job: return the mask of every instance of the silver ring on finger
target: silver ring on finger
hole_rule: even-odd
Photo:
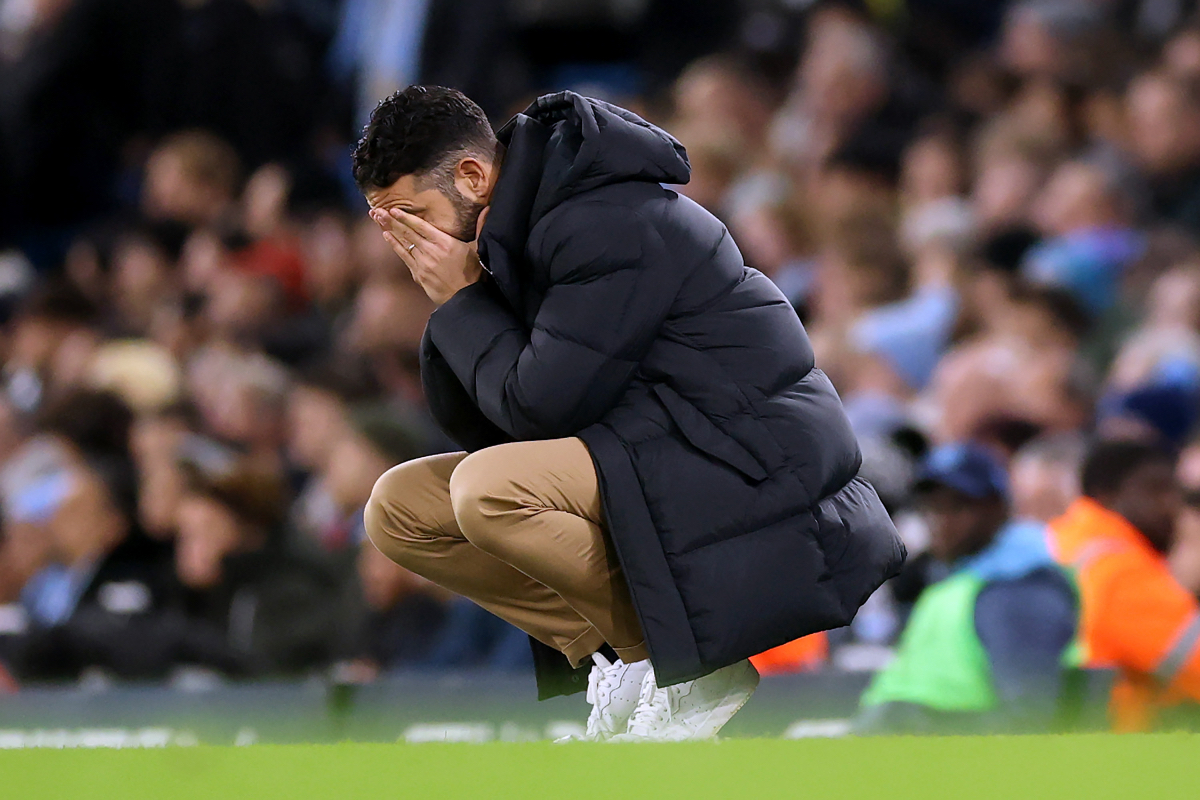
[[[412,243],[406,248],[407,252],[412,253],[416,246],[416,243]]]

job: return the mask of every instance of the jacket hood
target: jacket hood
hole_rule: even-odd
[[[532,225],[552,208],[572,196],[607,185],[628,181],[682,184],[690,179],[690,167],[684,147],[671,135],[624,109],[568,91],[542,96],[498,131],[498,138],[507,149],[500,179],[513,178],[527,185],[523,193],[530,202],[528,225]],[[541,167],[534,176],[531,169],[536,163]]]
[[[491,199],[489,213],[479,239],[479,255],[502,293],[515,310],[522,307],[518,276],[530,231],[548,212],[571,197],[600,187],[624,182],[687,183],[691,172],[684,147],[667,133],[621,108],[568,91],[540,98],[496,133],[505,148],[500,174]]]

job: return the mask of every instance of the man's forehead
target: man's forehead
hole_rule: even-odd
[[[390,207],[399,204],[411,204],[423,193],[414,176],[410,175],[405,175],[396,180],[391,186],[383,188],[371,187],[363,193],[371,208]]]

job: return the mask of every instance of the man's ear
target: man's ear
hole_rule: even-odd
[[[455,170],[455,183],[460,192],[472,202],[487,202],[490,198],[492,183],[492,165],[474,156],[467,156],[460,160]]]

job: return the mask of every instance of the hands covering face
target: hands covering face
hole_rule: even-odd
[[[482,266],[478,258],[476,242],[464,242],[441,230],[417,216],[397,208],[388,209],[376,208],[369,213],[383,231],[384,238],[408,268],[414,279],[437,305],[443,304],[461,289],[478,281],[482,272]],[[476,232],[482,229],[487,213],[486,208],[478,220]]]

